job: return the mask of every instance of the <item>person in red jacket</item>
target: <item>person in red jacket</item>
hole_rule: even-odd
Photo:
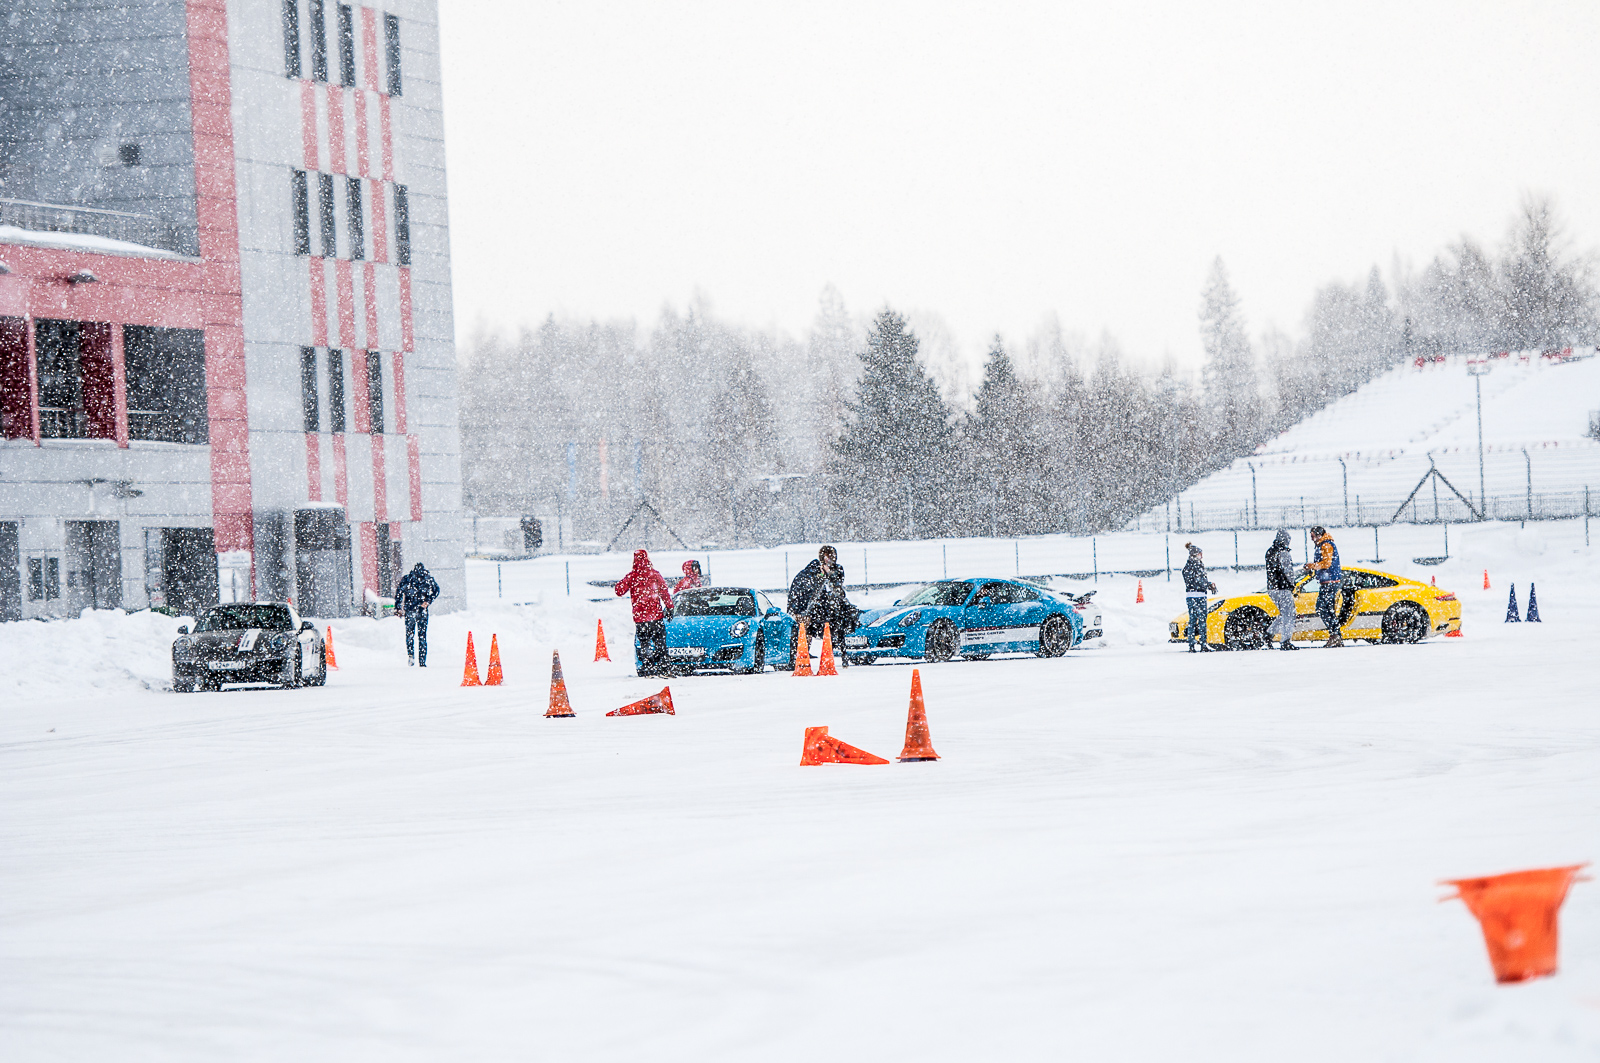
[[[632,613],[635,626],[636,674],[642,676],[663,673],[666,666],[665,619],[671,612],[672,602],[665,580],[651,564],[646,550],[635,550],[633,569],[615,585],[616,596],[631,595]]]
[[[671,594],[674,598],[683,591],[703,586],[705,582],[702,576],[699,561],[690,560],[683,563],[684,577],[676,582],[671,590]]]

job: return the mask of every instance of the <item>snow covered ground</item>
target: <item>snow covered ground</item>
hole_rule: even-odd
[[[1600,656],[1593,650],[1600,568],[1578,522],[1451,528],[1451,562],[1420,568],[1441,529],[1384,529],[1392,570],[1436,575],[1463,596],[1467,637],[1415,646],[1189,656],[1164,642],[1179,585],[1146,577],[1146,604],[1134,605],[1135,577],[1100,578],[1109,638],[1061,659],[998,659],[922,667],[937,763],[797,768],[803,727],[826,723],[839,738],[892,758],[903,737],[910,668],[882,665],[811,680],[782,674],[673,680],[676,717],[604,718],[603,713],[661,686],[630,675],[626,606],[584,581],[622,573],[626,557],[578,559],[570,598],[562,559],[469,567],[474,608],[434,620],[431,669],[405,668],[398,620],[335,622],[339,669],[324,690],[167,693],[167,644],[178,621],[146,614],[0,626],[0,1042],[7,1060],[874,1059],[1565,1060],[1600,1056],[1600,883],[1575,885],[1562,914],[1562,973],[1531,985],[1495,987],[1475,922],[1437,880],[1600,857]],[[1059,542],[949,543],[953,574],[1082,570]],[[867,546],[872,582],[937,577],[941,543]],[[458,687],[466,630],[483,658],[496,632],[508,678],[499,690]],[[772,587],[779,558],[755,551],[713,559],[713,575]],[[544,720],[551,647],[561,648],[577,719]],[[1100,539],[1101,567],[1143,567],[1157,539]],[[1525,607],[1529,579],[1537,583],[1543,624],[1502,625],[1509,583]],[[591,664],[594,618],[604,617],[617,663]],[[1255,589],[1260,574],[1220,572],[1223,592]],[[1340,540],[1349,559],[1369,556],[1355,531]]]

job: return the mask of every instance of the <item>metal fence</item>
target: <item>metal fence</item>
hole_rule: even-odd
[[[0,225],[8,225],[34,232],[51,232],[98,236],[185,254],[181,228],[163,217],[136,213],[8,199],[0,199]]]
[[[1468,523],[1482,519],[1515,521],[1564,519],[1593,516],[1600,501],[1588,488],[1579,491],[1526,493],[1488,497],[1482,518],[1458,498],[1417,495],[1402,507],[1403,498],[1368,500],[1355,495],[1348,505],[1341,501],[1330,504],[1317,499],[1301,499],[1292,503],[1251,506],[1247,499],[1235,506],[1200,506],[1185,502],[1172,507],[1167,513],[1144,514],[1125,528],[1130,531],[1199,531],[1311,526],[1362,526],[1401,523]]]

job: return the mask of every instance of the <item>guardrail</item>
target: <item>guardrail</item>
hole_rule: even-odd
[[[187,255],[180,227],[160,216],[93,208],[0,198],[0,225],[8,225],[34,232],[51,232],[98,236]]]
[[[1377,502],[1358,497],[1347,506],[1343,503],[1306,502],[1252,506],[1247,501],[1235,506],[1199,506],[1184,502],[1168,517],[1146,514],[1132,521],[1124,530],[1173,532],[1266,529],[1281,527],[1328,526],[1364,526],[1398,524],[1465,524],[1481,518],[1457,498],[1413,498],[1400,513],[1402,497]],[[1595,515],[1600,506],[1600,496],[1586,488],[1578,491],[1526,493],[1488,497],[1483,519],[1517,521],[1559,520]]]

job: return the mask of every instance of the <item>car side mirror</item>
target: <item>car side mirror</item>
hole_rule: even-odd
[[[765,614],[766,617],[772,617],[780,615],[780,610],[776,607],[770,607]]]
[[[189,635],[189,629],[187,625],[180,625],[176,632],[180,635]]]
[[[314,625],[309,621],[303,620],[299,630],[303,632],[308,631],[315,631]]]

